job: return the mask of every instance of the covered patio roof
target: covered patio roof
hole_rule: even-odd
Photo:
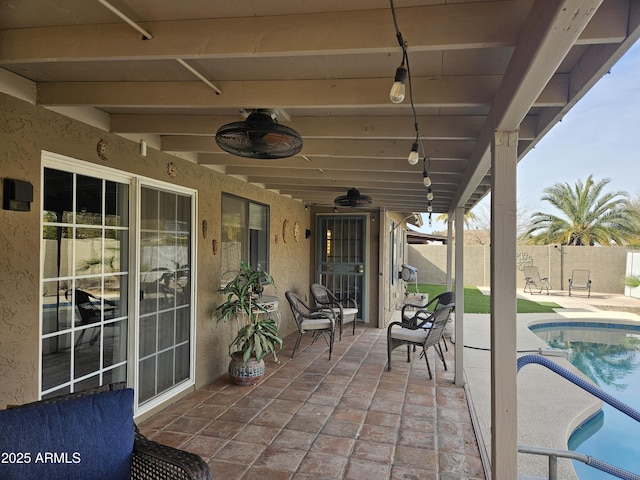
[[[456,207],[470,209],[487,193],[491,185],[490,150],[493,132],[518,130],[518,161],[560,119],[639,37],[640,9],[638,0],[541,1],[519,0],[459,2],[448,0],[396,0],[397,25],[407,46],[413,100],[420,138],[427,160],[411,166],[406,160],[416,136],[409,92],[402,104],[391,104],[388,93],[402,56],[389,3],[385,0],[331,0],[311,3],[288,0],[257,2],[122,0],[68,0],[60,2],[1,3],[0,8],[0,72],[4,85],[26,81],[31,85],[31,100],[40,105],[89,122],[148,145],[276,191],[310,205],[333,205],[333,199],[354,186],[374,200],[374,207],[405,212],[423,212],[428,209],[422,169],[425,165],[433,182],[433,213],[454,213]],[[300,153],[291,158],[270,161],[247,159],[224,153],[213,138],[220,125],[242,120],[242,110],[267,109],[276,114],[278,122],[299,131],[305,143]]]

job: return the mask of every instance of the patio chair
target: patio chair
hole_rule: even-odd
[[[546,290],[548,296],[549,295],[549,291],[552,287],[549,281],[548,277],[541,277],[537,266],[526,266],[524,269],[525,282],[524,291],[525,293],[529,287],[529,291],[532,295],[534,293],[533,288],[539,291],[536,293],[542,293],[542,290]]]
[[[455,293],[448,291],[440,294],[431,299],[426,305],[422,306],[409,303],[405,303],[402,308],[402,321],[407,322],[412,321],[416,322],[425,320],[427,316],[439,308],[445,306],[450,305],[455,308]],[[442,342],[447,352],[449,350],[445,339],[443,335]],[[424,328],[430,328],[431,324],[427,323]]]
[[[573,290],[587,291],[587,297],[590,298],[591,281],[590,276],[590,270],[582,269],[573,269],[571,278],[568,280],[569,284],[569,296],[571,296]]]
[[[403,345],[407,345],[407,362],[411,362],[411,346],[417,346],[422,347],[422,351],[421,356],[424,356],[430,379],[432,379],[432,373],[427,356],[427,352],[428,348],[433,347],[437,355],[443,363],[444,369],[447,370],[447,366],[443,353],[439,346],[439,342],[441,338],[453,307],[452,305],[446,305],[438,309],[423,320],[420,319],[422,315],[419,311],[409,322],[392,322],[387,329],[387,349],[388,357],[387,370],[391,371],[391,365],[392,351],[399,346]],[[431,327],[425,328],[426,324],[431,324]]]
[[[341,340],[343,324],[353,323],[352,334],[355,335],[356,318],[358,314],[358,307],[355,298],[338,299],[326,286],[316,283],[310,286],[311,293],[314,299],[316,307],[321,308],[326,308],[332,310],[335,314],[339,324],[339,340]]]
[[[97,297],[90,293],[80,289],[74,289],[74,304],[78,311],[80,316],[80,321],[79,326],[85,326],[101,322],[103,313],[105,319],[113,318],[114,312],[116,308],[116,304],[111,301]],[[98,325],[97,329],[88,343],[93,346],[100,337],[100,329]],[[80,333],[75,343],[76,347],[80,344],[83,337],[88,328],[84,328]],[[66,299],[71,301],[71,290],[66,290],[65,295]]]
[[[298,330],[298,336],[293,350],[291,356],[293,358],[298,348],[303,334],[308,331],[313,332],[312,345],[322,335],[329,348],[329,360],[331,360],[335,333],[336,316],[333,311],[321,308],[312,308],[303,301],[293,292],[287,291],[285,295],[290,305]]]

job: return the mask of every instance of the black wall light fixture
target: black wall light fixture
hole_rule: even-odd
[[[5,178],[3,184],[3,209],[17,211],[30,211],[30,205],[33,200],[33,185],[29,182],[18,180]]]

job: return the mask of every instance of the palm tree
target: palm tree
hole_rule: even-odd
[[[637,237],[640,226],[640,216],[637,209],[631,208],[628,194],[622,191],[608,192],[602,191],[611,179],[605,179],[596,183],[590,174],[585,183],[579,180],[573,188],[567,183],[557,183],[545,189],[541,200],[548,202],[559,210],[563,216],[542,212],[536,212],[531,217],[531,226],[525,234],[527,242],[533,244],[546,244],[557,243],[576,246],[610,245],[612,244],[623,245]]]
[[[464,214],[463,218],[463,222],[466,228],[469,228],[472,222],[476,220],[476,215],[471,211],[469,211]],[[440,221],[444,223],[448,223],[448,215],[447,213],[443,213],[438,215],[435,219],[436,221]]]

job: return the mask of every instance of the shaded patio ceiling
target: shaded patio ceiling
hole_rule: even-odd
[[[427,211],[422,161],[412,167],[406,160],[416,135],[408,91],[404,104],[391,104],[388,92],[402,57],[387,0],[260,1],[166,0],[110,1],[153,38],[147,39],[98,0],[0,1],[0,68],[34,82],[38,104],[73,117],[89,108],[101,111],[112,132],[136,139],[227,174],[237,176],[311,205],[333,205],[333,199],[353,187],[374,198],[374,207],[407,212]],[[640,2],[633,0],[550,1],[508,0],[504,1],[396,0],[398,26],[408,46],[415,110],[433,184],[433,213],[452,213],[457,206],[472,207],[490,190],[490,148],[494,130],[519,130],[519,160],[569,110],[639,37]],[[299,155],[283,160],[248,160],[222,152],[213,138],[219,126],[242,120],[241,109],[277,109],[279,122],[299,131],[305,142]],[[194,70],[220,90],[220,94],[195,75]]]

